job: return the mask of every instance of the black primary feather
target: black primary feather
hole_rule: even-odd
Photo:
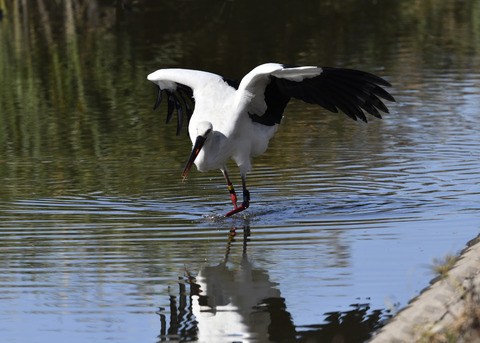
[[[173,98],[173,93],[170,91],[168,91],[166,90],[168,104],[167,115],[166,123],[169,124],[171,121],[173,117],[175,106],[175,102]]]
[[[160,86],[157,86],[158,90],[158,93],[156,102],[153,108],[153,110],[156,110],[160,105],[162,101],[162,88],[161,90]]]
[[[354,120],[360,119],[366,122],[367,120],[364,111],[376,117],[382,118],[378,110],[388,113],[388,109],[379,97],[389,101],[396,101],[393,97],[380,86],[391,86],[387,81],[373,74],[357,70],[340,68],[322,67],[322,73],[316,77],[306,78],[301,81],[293,81],[285,79],[272,77],[278,86],[278,91],[284,96],[290,96],[304,101],[308,103],[317,104],[335,113],[340,110]]]
[[[177,111],[177,129],[176,134],[177,136],[180,134],[182,127],[183,129],[184,118],[182,106],[180,102],[176,96],[174,95],[175,106]]]
[[[184,86],[178,88],[178,92],[180,95],[180,97],[183,101],[186,111],[188,120],[190,119],[193,113],[193,108],[191,104],[195,105],[195,101],[193,95],[193,91],[188,87]]]
[[[158,86],[158,93],[157,100],[155,104],[154,109],[155,110],[159,107],[163,99],[162,93],[165,92],[167,100],[167,113],[166,122],[167,124],[171,122],[176,111],[177,119],[177,128],[176,135],[178,136],[182,129],[184,124],[185,118],[185,112],[188,120],[192,117],[193,111],[192,104],[194,105],[193,93],[192,89],[188,87],[183,85],[177,84],[177,87],[175,91],[165,89],[164,91]]]

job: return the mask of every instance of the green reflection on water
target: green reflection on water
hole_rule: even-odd
[[[422,81],[422,68],[455,69],[469,65],[478,71],[478,59],[473,58],[479,49],[480,6],[477,1],[437,1],[325,2],[307,1],[296,7],[286,1],[268,1],[257,4],[258,11],[251,12],[252,2],[205,1],[200,4],[188,2],[163,3],[148,1],[127,3],[129,7],[111,6],[110,2],[69,0],[58,2],[39,0],[14,1],[5,0],[0,3],[4,16],[0,23],[0,171],[3,180],[0,191],[3,197],[28,197],[34,194],[59,194],[114,189],[129,193],[151,188],[153,184],[178,182],[178,172],[188,152],[189,142],[185,137],[174,138],[173,130],[164,124],[163,109],[153,113],[151,109],[155,96],[155,88],[144,79],[151,70],[172,65],[210,70],[233,77],[239,77],[257,64],[268,61],[302,64],[318,64],[348,66],[374,71],[381,67],[383,76],[396,75],[401,87],[416,89]],[[285,150],[269,159],[296,158],[298,152]],[[350,130],[343,129],[343,121],[333,124],[336,136],[349,135]],[[284,137],[297,134],[295,125],[281,129]],[[306,112],[299,122],[310,120]],[[164,175],[158,169],[167,170]]]

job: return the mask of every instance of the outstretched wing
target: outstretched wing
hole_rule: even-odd
[[[188,121],[190,119],[193,113],[194,100],[193,95],[193,90],[189,87],[180,84],[176,84],[175,90],[163,89],[158,86],[158,93],[157,100],[153,108],[155,111],[160,105],[164,97],[162,94],[163,92],[168,102],[168,107],[166,121],[167,124],[172,121],[175,109],[177,113],[177,128],[176,135],[178,136],[182,130],[185,118],[185,113]]]
[[[362,71],[350,69],[312,66],[300,67],[270,63],[259,66],[246,75],[238,88],[254,95],[247,112],[253,120],[266,125],[272,125],[280,123],[285,108],[291,97],[300,99],[308,103],[320,105],[328,110],[337,113],[339,109],[354,120],[360,119],[367,122],[365,112],[381,119],[380,111],[388,114],[388,109],[381,99],[396,101],[389,93],[381,87],[391,86],[387,81],[375,75]]]
[[[189,121],[193,113],[196,99],[195,95],[200,92],[203,87],[212,82],[218,82],[224,79],[216,74],[201,71],[184,69],[160,69],[148,75],[147,79],[155,83],[158,88],[158,94],[156,102],[153,109],[156,110],[165,98],[168,101],[166,122],[167,124],[171,122],[176,111],[177,114],[177,128],[176,135],[179,135],[183,127],[185,120]]]

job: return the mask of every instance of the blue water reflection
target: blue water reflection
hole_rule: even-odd
[[[233,228],[230,232],[224,258],[219,264],[203,266],[196,276],[186,269],[185,276],[179,283],[179,296],[169,295],[169,311],[161,307],[159,311],[161,326],[160,342],[176,339],[184,341],[197,340],[203,342],[223,342],[231,340],[249,342],[309,340],[320,341],[333,341],[364,342],[389,316],[381,310],[370,311],[369,304],[353,304],[354,309],[348,311],[326,313],[325,324],[296,326],[286,304],[285,298],[281,297],[280,284],[271,281],[267,270],[256,267],[249,259],[247,250],[250,234],[250,227],[243,227],[243,242],[241,258],[235,262],[229,262],[230,252],[239,228]]]
[[[458,220],[439,210],[426,215],[424,210],[413,211],[412,201],[402,210],[388,202],[379,202],[371,206],[357,206],[359,199],[337,199],[335,206],[312,206],[293,199],[274,209],[248,212],[244,217],[226,219],[218,215],[190,214],[194,219],[172,210],[167,214],[164,209],[175,208],[174,202],[159,205],[157,199],[136,198],[126,199],[97,193],[52,199],[24,200],[0,203],[2,223],[0,285],[2,308],[0,330],[5,341],[31,338],[30,332],[35,332],[41,341],[68,337],[75,342],[102,336],[118,341],[173,339],[182,335],[192,337],[212,334],[207,323],[218,321],[225,312],[232,316],[231,334],[252,337],[279,334],[318,338],[338,330],[345,335],[361,330],[361,337],[366,337],[392,312],[404,305],[408,299],[418,294],[433,276],[428,264],[431,258],[459,250],[473,233],[479,220],[468,210],[461,216],[464,227],[458,229]],[[274,313],[282,318],[285,331],[268,331]],[[211,204],[217,213],[223,213],[222,193]],[[264,328],[251,327],[251,316],[263,317]],[[247,298],[246,289],[259,294]],[[27,319],[32,331],[23,331]],[[215,337],[224,337],[227,332],[216,332]],[[238,226],[234,236],[228,227]]]

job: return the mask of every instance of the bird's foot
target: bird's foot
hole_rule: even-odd
[[[226,216],[224,217],[229,217],[233,215],[242,211],[243,211],[249,207],[249,202],[247,201],[248,202],[243,202],[241,206],[237,207],[233,210],[224,215]]]
[[[225,213],[225,217],[229,217],[244,210],[248,208],[249,206],[250,195],[248,191],[246,190],[245,192],[244,190],[243,201],[242,205],[238,207],[236,206],[236,202],[234,203],[235,207],[234,210],[231,211],[226,214]],[[233,201],[233,196],[232,199]]]

